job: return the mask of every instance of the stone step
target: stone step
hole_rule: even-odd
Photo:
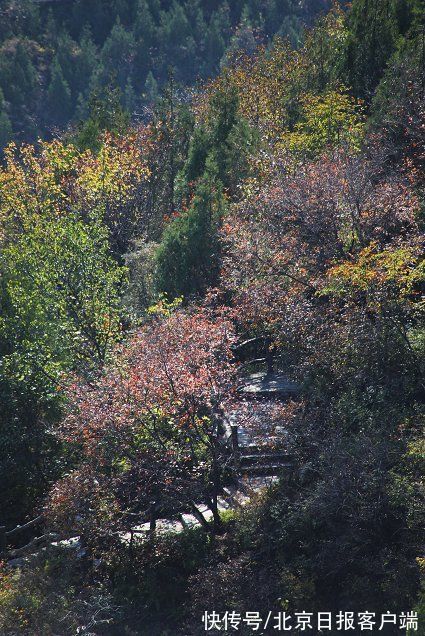
[[[286,375],[279,373],[273,373],[269,374],[260,372],[247,376],[237,390],[243,397],[278,399],[285,399],[297,396],[300,391],[299,385],[295,382],[289,379]]]
[[[245,444],[247,445],[240,444],[239,449],[242,455],[246,456],[255,455],[261,455],[271,453],[285,453],[284,449],[274,446],[265,444]]]
[[[241,454],[240,461],[241,466],[244,466],[260,464],[277,464],[288,463],[290,458],[287,454],[281,453],[263,453],[261,454],[251,454],[249,455]]]
[[[292,463],[272,463],[268,464],[258,464],[250,465],[245,467],[241,467],[241,473],[245,476],[276,476],[284,472],[290,471],[293,467]]]

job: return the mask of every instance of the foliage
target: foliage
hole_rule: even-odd
[[[14,523],[33,508],[50,480],[56,478],[68,460],[52,436],[52,429],[60,416],[62,373],[78,368],[81,374],[91,374],[102,364],[112,344],[121,337],[122,314],[119,295],[127,273],[115,260],[111,251],[111,234],[119,223],[116,213],[144,173],[142,166],[133,166],[133,174],[122,167],[131,165],[135,147],[123,147],[108,140],[98,157],[76,151],[74,147],[55,142],[43,145],[39,154],[31,147],[23,147],[19,153],[12,145],[6,152],[6,166],[0,173],[2,188],[1,210],[2,226],[0,266],[1,278],[0,362],[2,475],[1,500],[6,522]],[[16,500],[20,500],[22,508],[16,508]],[[110,229],[104,223],[109,219]]]
[[[14,0],[3,0],[1,12],[0,43],[0,84],[13,116],[11,123],[15,141],[33,141],[39,136],[49,134],[54,126],[67,127],[69,123],[84,119],[91,95],[100,92],[112,84],[121,91],[121,107],[132,113],[140,110],[155,99],[158,85],[166,84],[169,66],[174,67],[177,81],[193,86],[200,76],[204,79],[216,74],[228,50],[251,49],[257,44],[254,34],[267,39],[278,31],[289,32],[294,40],[298,41],[303,22],[310,23],[315,15],[328,5],[328,0],[319,3],[270,0],[263,5],[255,0],[246,0],[232,4],[222,0],[213,5],[207,0],[183,0],[162,3],[155,0],[127,0],[109,3],[104,0],[93,0],[88,9],[81,0],[72,0],[67,11],[61,3],[41,3],[29,0],[18,3]],[[128,99],[129,85],[133,88],[132,100]]]
[[[96,537],[108,535],[112,529],[127,529],[133,515],[146,516],[150,501],[155,500],[163,513],[176,514],[195,501],[204,501],[213,512],[216,524],[220,523],[217,507],[217,500],[223,477],[224,448],[220,447],[220,421],[226,401],[231,399],[232,367],[230,349],[233,339],[231,323],[219,314],[209,316],[205,311],[187,313],[178,310],[167,317],[157,317],[138,331],[127,344],[116,351],[115,358],[95,384],[76,383],[67,390],[72,405],[61,427],[61,436],[66,442],[77,445],[80,466],[56,485],[50,496],[49,514],[61,528],[82,533],[91,541]]]
[[[307,94],[303,97],[300,107],[299,119],[295,126],[293,131],[284,137],[284,144],[294,153],[303,156],[315,157],[329,147],[334,147],[345,144],[353,148],[360,149],[363,133],[363,126],[360,105],[341,88],[338,90],[331,90],[320,96]]]
[[[113,624],[118,612],[110,593],[103,585],[95,586],[90,583],[86,572],[76,564],[73,557],[51,548],[47,557],[33,560],[31,569],[23,570],[13,570],[2,562],[0,574],[0,628],[5,636],[12,636],[17,633],[33,636],[43,635],[52,636],[56,633],[60,633],[64,636],[72,636],[80,630],[97,630],[102,626]],[[82,580],[86,582],[84,588],[80,587]]]
[[[423,208],[424,194],[423,25],[417,0],[357,0],[342,9],[337,3],[300,37],[301,22],[328,7],[327,1],[163,2],[158,0],[72,1],[70,12],[56,2],[50,6],[8,2],[0,27],[0,134],[6,141],[19,124],[22,137],[67,124],[70,118],[86,119],[62,139],[6,149],[0,175],[0,504],[7,529],[42,511],[45,530],[58,533],[58,541],[25,560],[15,574],[7,566],[0,570],[0,631],[13,634],[13,621],[24,634],[61,633],[65,615],[72,631],[118,634],[196,634],[204,631],[200,619],[203,611],[349,611],[402,612],[422,607],[419,554],[423,524],[424,322]],[[245,490],[225,434],[225,421],[254,427],[257,419],[265,420],[289,459],[284,473],[241,510],[220,514],[219,497],[234,480]],[[297,381],[301,390],[291,401],[245,403],[236,387],[246,369],[233,358],[237,340],[248,346],[258,335],[268,360],[274,351],[276,372]],[[176,522],[185,511],[194,513],[202,527],[164,536],[152,530],[141,542],[136,526],[149,522],[155,502],[156,516]],[[196,73],[215,74],[219,76],[197,91],[188,88]],[[78,535],[80,550],[67,561],[63,540]],[[125,108],[137,113],[138,125],[131,125]],[[165,71],[172,56],[177,69]],[[143,110],[142,91],[150,105]]]
[[[220,191],[220,183],[207,175],[200,181],[188,210],[184,211],[169,223],[164,232],[161,244],[158,249],[156,257],[156,265],[157,269],[156,282],[159,291],[167,293],[171,298],[182,295],[186,297],[204,293],[207,287],[215,284],[218,280],[220,248],[218,238],[218,229],[224,210],[224,204],[223,197]]]

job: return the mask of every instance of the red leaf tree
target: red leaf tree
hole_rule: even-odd
[[[69,389],[70,407],[60,431],[61,439],[75,448],[79,460],[77,468],[54,487],[47,506],[51,519],[68,532],[108,534],[133,526],[136,520],[144,520],[150,501],[155,500],[163,516],[169,517],[194,507],[196,503],[204,502],[213,513],[215,531],[220,524],[217,501],[229,457],[223,442],[223,419],[228,403],[232,401],[234,368],[231,352],[234,335],[232,325],[222,311],[180,311],[165,316],[155,317],[115,351],[114,358],[94,385],[77,382]]]

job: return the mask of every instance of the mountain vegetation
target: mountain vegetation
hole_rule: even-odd
[[[0,140],[4,147],[0,175],[0,627],[1,635],[192,636],[205,633],[203,612],[332,612],[419,613],[419,634],[425,629],[425,602],[423,589],[425,333],[424,329],[425,95],[425,17],[421,0],[355,0],[348,6],[310,2],[113,1],[17,2],[6,0],[0,27]],[[226,484],[235,482],[235,461],[223,440],[224,427],[235,415],[247,424],[257,408],[275,425],[293,466],[244,506],[222,513],[218,503]],[[237,346],[258,338],[300,388],[298,396],[276,404],[243,402],[238,389],[242,370]],[[177,533],[156,531],[154,522],[145,541],[138,540],[135,529],[154,515],[174,521],[191,512],[200,524]],[[382,634],[401,633],[397,625],[385,624]],[[242,635],[254,633],[246,621],[237,629]],[[21,540],[11,530],[21,524]]]
[[[285,0],[249,1],[173,0],[41,0],[3,0],[0,7],[0,90],[0,139],[3,147],[8,140],[34,141],[40,136],[46,138],[70,124],[76,125],[86,118],[90,101],[107,87],[118,89],[121,107],[137,119],[146,119],[172,68],[183,92],[200,80],[213,76],[234,52],[242,49],[252,52],[260,41],[269,41],[276,34],[289,38],[294,44],[299,41],[303,24],[311,22],[315,15],[329,7],[329,0]]]

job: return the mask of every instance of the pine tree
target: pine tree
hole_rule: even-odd
[[[346,65],[349,75],[349,81],[357,96],[370,99],[384,71],[386,64],[395,50],[398,39],[409,28],[413,15],[414,0],[354,0],[348,17],[349,37],[346,53]]]
[[[222,25],[220,19],[221,14],[217,12],[213,16],[206,32],[204,41],[205,57],[202,68],[204,77],[212,77],[219,69],[219,63],[225,51],[225,44]]]
[[[35,68],[33,64],[25,41],[20,40],[17,45],[15,53],[11,60],[7,62],[7,71],[8,77],[6,82],[2,84],[6,99],[10,102],[13,108],[18,107],[27,106],[31,103],[36,86],[37,78]]]
[[[0,153],[5,146],[11,141],[13,136],[13,132],[11,122],[9,117],[6,111],[6,106],[2,90],[0,89]]]
[[[134,34],[137,41],[141,41],[148,51],[152,47],[155,41],[155,36],[156,30],[155,23],[149,8],[147,0],[138,0],[136,18],[134,26]]]
[[[187,299],[195,295],[203,294],[207,288],[216,284],[218,279],[220,258],[220,245],[218,235],[219,226],[224,210],[224,201],[221,192],[221,185],[211,165],[211,170],[206,173],[199,183],[190,208],[171,221],[165,230],[156,256],[157,272],[157,290],[167,294],[170,299],[182,296]]]
[[[137,96],[132,83],[131,77],[128,77],[125,89],[124,96],[124,105],[126,110],[131,116],[135,111],[137,104]]]
[[[86,119],[80,122],[78,132],[74,139],[75,144],[81,149],[85,149],[89,148],[97,152],[101,146],[101,136],[104,131],[110,131],[116,133],[121,134],[128,128],[129,122],[129,113],[122,108],[122,95],[119,89],[111,85],[109,85],[101,89],[93,91],[88,101],[86,108],[88,115]],[[84,108],[83,102],[80,102],[80,109]]]
[[[102,83],[106,84],[113,78],[116,82],[117,86],[123,91],[125,90],[127,79],[131,72],[133,64],[135,51],[135,43],[133,34],[127,31],[118,19],[112,29],[110,34],[103,47],[101,52],[102,74]]]
[[[76,79],[77,70],[75,62],[75,52],[77,45],[67,32],[62,32],[58,40],[58,44],[56,54],[56,58],[61,68],[64,77],[71,91],[77,89],[77,77]]]
[[[85,94],[88,93],[89,83],[97,64],[97,48],[92,39],[90,28],[87,25],[82,32],[79,44],[79,50],[75,60],[75,78],[78,92]]]
[[[61,126],[68,122],[71,112],[71,92],[67,81],[65,80],[62,69],[57,58],[52,65],[51,80],[48,88],[47,97],[48,109],[51,117],[54,124]]]
[[[201,5],[200,0],[187,0],[185,9],[187,18],[191,27],[192,35],[196,43],[197,47],[200,46],[204,39],[204,37],[207,27]]]
[[[158,88],[158,84],[152,72],[150,70],[145,83],[144,94],[146,99],[149,104],[153,104],[157,101],[159,94]]]
[[[249,55],[253,54],[258,44],[255,37],[253,27],[249,16],[249,12],[246,7],[242,14],[241,20],[234,34],[231,39],[230,44],[222,60],[222,65],[226,66],[229,61],[231,61],[236,52],[243,51]]]
[[[52,8],[50,7],[48,12],[47,19],[45,23],[44,36],[45,41],[47,45],[52,46],[56,45],[58,38],[58,27]]]

